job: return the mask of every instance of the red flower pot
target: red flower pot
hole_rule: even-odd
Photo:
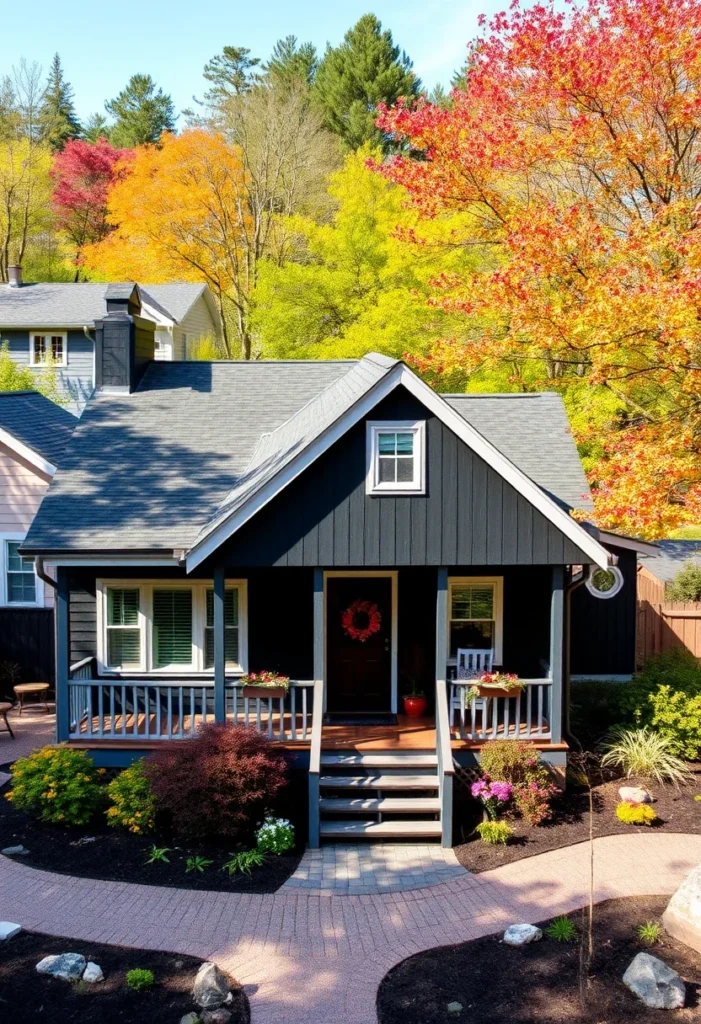
[[[406,696],[403,698],[405,714],[409,717],[414,718],[420,718],[425,714],[427,702],[425,697],[421,696]]]

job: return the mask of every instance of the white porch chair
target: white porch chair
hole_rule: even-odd
[[[492,671],[494,659],[494,649],[458,649],[456,661],[456,680],[473,680],[484,674]],[[460,714],[467,705],[466,695],[469,687],[454,687],[450,705],[450,717],[451,729],[455,724],[456,715]],[[474,702],[476,711],[481,711],[483,724],[486,725],[489,701],[487,697],[477,697]]]

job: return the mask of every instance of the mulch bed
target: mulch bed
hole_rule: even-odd
[[[499,1020],[520,1024],[656,1024],[662,1021],[701,1022],[699,999],[701,968],[698,953],[663,934],[662,941],[651,948],[640,945],[635,928],[643,922],[660,918],[669,897],[646,897],[612,900],[594,907],[594,953],[584,1005],[580,1000],[580,942],[562,943],[547,939],[518,948],[505,946],[497,935],[453,946],[439,947],[413,956],[391,969],[379,987],[377,1005],[380,1024],[493,1024]],[[622,976],[634,956],[645,949],[678,971],[687,984],[687,1000],[685,1008],[675,1011],[649,1010],[623,985]],[[584,924],[584,913],[570,915],[581,934]],[[447,1011],[450,1002],[461,1003],[462,1011]]]
[[[551,821],[533,828],[517,818],[511,822],[515,834],[507,846],[490,846],[482,842],[473,829],[482,819],[481,804],[468,797],[469,790],[460,788],[456,813],[455,852],[460,863],[471,872],[478,873],[534,855],[587,841],[589,837],[588,794],[583,790],[570,787],[554,801],[554,815]],[[642,828],[621,823],[614,812],[619,801],[618,790],[622,785],[645,785],[656,799],[654,805],[659,821],[650,827],[653,831],[701,834],[701,802],[694,801],[694,796],[701,792],[701,765],[695,765],[695,781],[679,789],[672,785],[661,785],[621,779],[604,782],[594,787],[594,836],[603,836],[626,833],[633,834]]]
[[[66,828],[42,823],[25,812],[15,809],[4,797],[8,786],[0,791],[0,849],[22,844],[30,853],[13,859],[32,867],[74,876],[191,889],[259,894],[274,893],[295,870],[302,856],[303,848],[286,855],[268,856],[262,867],[253,869],[251,876],[239,874],[232,876],[220,869],[236,849],[235,843],[187,845],[164,835],[133,835],[121,829],[107,826],[102,817],[89,826]],[[186,861],[189,856],[201,856],[214,862],[202,872],[186,872]],[[145,863],[154,845],[169,848],[169,862]]]
[[[0,945],[0,1021],[40,1021],[46,1024],[111,1024],[117,1022],[155,1021],[174,1024],[184,1015],[197,1009],[191,995],[194,979],[202,960],[189,956],[59,938],[36,933],[23,933]],[[73,983],[38,974],[34,967],[44,956],[67,952],[79,953],[100,965],[106,979],[98,984]],[[228,977],[233,1000],[227,1007],[232,1015],[231,1024],[249,1024],[250,1012],[247,997],[239,985]],[[128,971],[136,967],[152,970],[156,982],[151,990],[136,992],[126,987],[125,978]]]

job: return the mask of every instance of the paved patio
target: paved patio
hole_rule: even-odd
[[[5,731],[0,731],[0,765],[6,764],[20,757],[28,755],[31,751],[54,741],[56,724],[53,710],[48,715],[43,707],[38,707],[28,704],[20,716],[16,710],[9,712],[8,719],[15,735],[14,741]],[[53,709],[54,704],[50,703],[49,707]]]
[[[63,936],[187,953],[215,960],[244,984],[251,1000],[252,1024],[376,1024],[375,1002],[377,986],[390,967],[415,952],[438,945],[463,941],[501,930],[512,922],[538,920],[577,909],[586,903],[589,860],[587,843],[517,862],[478,876],[465,873],[439,886],[369,895],[321,894],[285,887],[271,896],[234,895],[80,879],[39,871],[0,857],[0,919],[19,921],[24,927]],[[701,861],[701,836],[648,834],[616,835],[595,840],[596,901],[618,896],[671,893],[689,870]]]

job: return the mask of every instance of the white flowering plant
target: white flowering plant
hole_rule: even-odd
[[[287,819],[268,816],[256,832],[256,844],[258,851],[280,855],[294,848],[295,843],[294,826]]]

